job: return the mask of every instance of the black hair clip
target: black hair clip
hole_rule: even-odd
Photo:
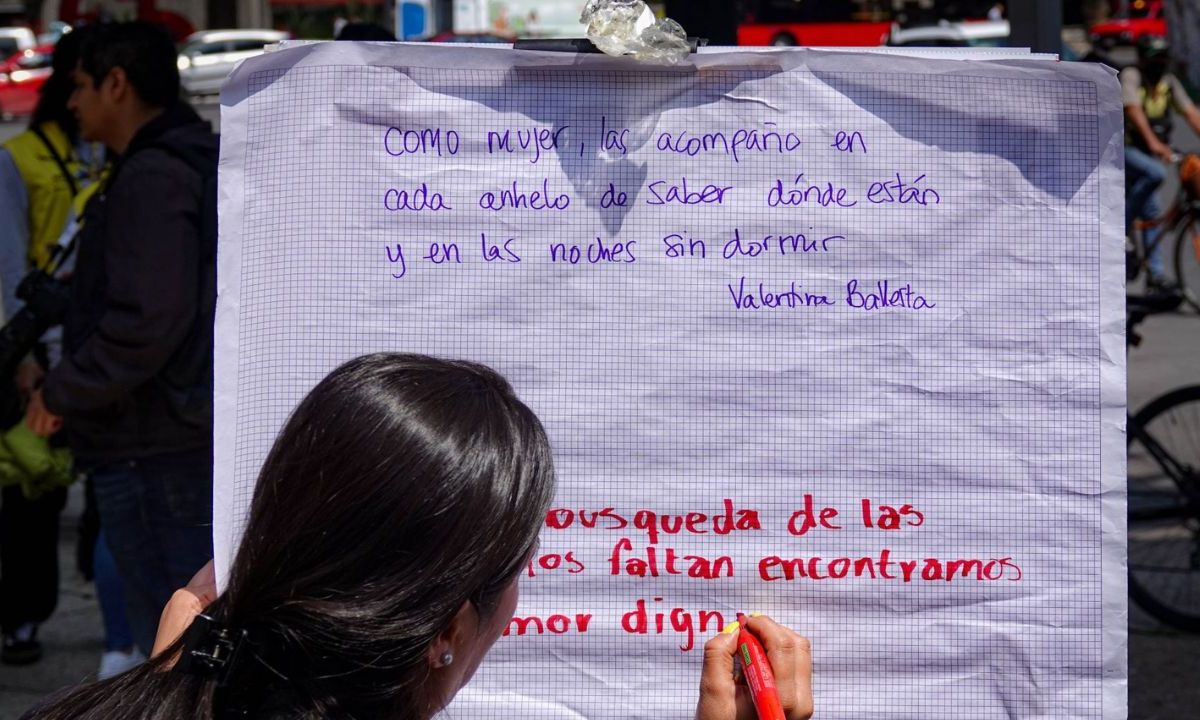
[[[228,628],[208,615],[198,614],[184,634],[181,655],[174,669],[178,671],[216,680],[219,686],[224,686],[238,660],[247,637],[246,630]]]

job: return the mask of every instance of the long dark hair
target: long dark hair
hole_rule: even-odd
[[[331,373],[299,405],[276,440],[259,476],[246,529],[225,590],[206,612],[228,627],[247,630],[249,646],[225,685],[163,667],[168,651],[146,665],[111,680],[75,689],[29,716],[38,720],[121,718],[148,720],[213,717],[403,719],[426,720],[436,709],[427,695],[428,649],[466,602],[474,603],[484,618],[494,611],[498,597],[522,569],[552,497],[554,480],[549,444],[536,415],[517,399],[506,380],[482,365],[403,354],[376,354],[355,359]]]
[[[83,28],[64,34],[55,44],[52,57],[52,73],[39,90],[39,100],[30,119],[30,128],[46,122],[56,122],[73,144],[77,140],[78,126],[74,115],[68,108],[68,102],[75,88],[73,73],[80,60],[81,45],[89,33],[89,28]]]

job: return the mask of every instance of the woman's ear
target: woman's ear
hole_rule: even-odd
[[[474,669],[470,651],[471,640],[478,633],[480,619],[471,601],[465,601],[447,627],[429,646],[427,660],[430,671],[430,683],[427,688],[429,706],[435,713],[448,705]]]
[[[469,600],[464,602],[447,627],[431,644],[429,648],[428,660],[430,667],[436,670],[452,669],[456,658],[462,659],[470,640],[477,635],[479,628],[479,616],[473,604]]]

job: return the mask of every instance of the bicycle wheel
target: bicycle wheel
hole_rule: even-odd
[[[1128,452],[1128,559],[1130,596],[1138,605],[1163,622],[1183,630],[1200,631],[1200,385],[1177,389],[1154,400],[1130,420]]]
[[[1186,304],[1194,312],[1200,312],[1200,227],[1195,214],[1189,212],[1178,226],[1174,234],[1175,245],[1174,250],[1174,262],[1175,276]]]

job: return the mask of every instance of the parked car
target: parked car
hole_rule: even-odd
[[[1000,21],[973,21],[953,23],[944,21],[934,25],[905,28],[894,27],[888,41],[888,46],[901,47],[990,47],[1005,46],[1011,33],[1009,21]]]
[[[493,33],[459,33],[451,31],[447,31],[434,35],[428,39],[429,42],[444,43],[471,43],[475,44],[488,43],[514,43],[514,38]]]
[[[40,90],[52,73],[52,56],[54,44],[47,44],[24,50],[7,57],[0,65],[0,119],[9,120],[18,116],[31,115],[37,104]]]
[[[178,66],[183,87],[188,94],[202,94],[218,92],[223,82],[239,63],[248,58],[262,54],[266,45],[288,39],[290,35],[286,32],[270,30],[211,30],[192,33],[182,46],[178,58]]]
[[[1142,10],[1135,7],[1129,16],[1117,17],[1095,24],[1090,28],[1089,35],[1092,44],[1108,51],[1117,45],[1134,45],[1144,36],[1167,36],[1167,30],[1163,4],[1161,0],[1142,1]]]
[[[38,44],[32,30],[24,27],[0,27],[0,58],[8,58],[16,53],[34,48]]]

